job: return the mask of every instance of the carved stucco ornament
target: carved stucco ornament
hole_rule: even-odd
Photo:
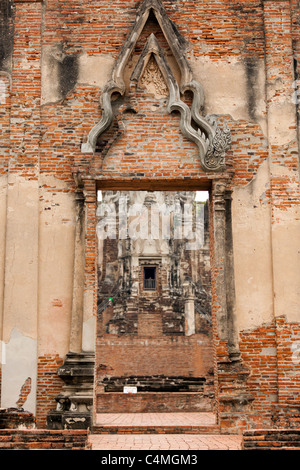
[[[164,80],[161,72],[154,58],[151,58],[148,63],[142,76],[139,83],[150,92],[154,93],[157,98],[166,97],[169,95],[168,87]]]
[[[168,16],[160,0],[145,0],[141,6],[132,29],[125,42],[113,68],[111,78],[104,88],[102,98],[102,108],[103,112],[101,120],[91,129],[86,143],[82,144],[82,153],[94,153],[99,136],[110,127],[114,117],[111,100],[112,94],[117,93],[123,96],[126,90],[123,77],[125,67],[134,49],[151,11],[153,12],[162,30],[180,69],[181,75],[181,82],[179,86],[154,35],[150,35],[131,77],[131,84],[137,85],[144,72],[149,60],[154,57],[167,85],[169,94],[167,108],[169,113],[176,110],[181,114],[180,127],[183,134],[198,146],[201,165],[205,171],[220,171],[225,169],[225,154],[231,143],[231,135],[227,125],[222,129],[218,127],[214,116],[201,117],[200,110],[204,100],[203,88],[200,83],[193,78],[191,69],[184,54],[184,40],[176,30]],[[187,91],[191,91],[193,95],[191,109],[179,98]]]

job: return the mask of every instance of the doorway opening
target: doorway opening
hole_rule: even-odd
[[[209,193],[205,191],[137,191],[99,190],[97,216],[98,262],[96,369],[96,413],[149,412],[210,412],[214,411],[214,360],[211,309],[211,281],[209,227]]]
[[[144,280],[143,287],[144,290],[151,290],[155,291],[157,287],[156,281],[157,283],[156,271],[156,267],[150,266],[152,267],[144,267],[143,272],[143,276]]]

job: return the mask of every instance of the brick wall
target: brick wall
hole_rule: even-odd
[[[278,387],[279,391],[278,396],[279,403],[284,404],[295,401],[294,402],[299,404],[300,400],[300,346],[299,342],[300,338],[300,327],[299,323],[291,323],[287,322],[285,317],[277,317],[276,322],[277,350],[278,376]]]
[[[175,392],[167,393],[154,393],[146,392],[134,394],[116,393],[102,393],[97,396],[96,407],[96,413],[145,413],[149,412],[154,413],[195,412],[209,412],[213,411],[212,402],[208,397],[203,397],[202,394],[190,392],[191,393],[179,393]]]
[[[299,429],[290,430],[288,429],[256,429],[258,430],[247,431],[243,433],[243,441],[242,446],[243,450],[288,450],[299,450],[300,446],[300,433]]]
[[[11,155],[9,172],[33,179],[37,178],[39,161],[38,161],[40,138],[40,125],[41,73],[41,66],[40,62],[41,58],[41,7],[40,3],[35,3],[29,6],[25,3],[19,3],[16,8],[16,12],[14,26],[14,44],[12,77],[13,77],[11,93],[10,140]],[[30,24],[30,37],[27,29]]]
[[[255,398],[250,410],[257,416],[261,417],[257,419],[260,424],[273,423],[283,423],[298,427],[298,413],[293,414],[289,411],[294,407],[299,407],[299,395],[300,391],[299,378],[299,323],[288,323],[284,317],[278,317],[274,323],[264,325],[254,330],[242,333],[240,343],[243,362],[249,367],[250,373],[247,383],[247,388]]]
[[[72,164],[79,168],[84,166],[101,178],[127,178],[130,165],[130,176],[173,179],[185,176],[196,178],[203,175],[195,146],[179,133],[179,118],[175,113],[171,116],[166,113],[164,102],[159,103],[150,95],[137,93],[138,115],[124,114],[118,118],[126,129],[126,134],[118,137],[113,149],[105,148],[106,159],[98,159],[98,163],[92,158],[83,156],[80,151],[81,142],[100,117],[98,104],[100,96],[99,89],[77,83],[61,101],[55,104],[44,104],[42,111],[41,172],[50,173],[72,184]],[[250,64],[255,70],[256,62],[264,57],[262,10],[259,1],[249,1],[246,6],[241,2],[223,2],[222,9],[217,1],[197,5],[190,1],[184,5],[164,2],[165,7],[185,39],[190,42],[194,56],[205,55],[216,60],[227,61],[228,54],[244,59],[249,57]],[[115,59],[136,15],[136,2],[127,2],[126,6],[122,3],[108,2],[105,6],[97,0],[90,5],[88,11],[78,2],[73,2],[72,8],[53,0],[48,3],[44,16],[43,46],[48,47],[60,44],[64,57],[74,57],[83,51],[88,54],[111,54]],[[245,177],[244,183],[249,182],[255,173],[255,169],[267,155],[264,144],[264,139],[258,126],[249,122],[231,122],[229,117],[229,125],[233,131],[234,146],[232,151],[238,160],[236,167],[237,173],[235,178]],[[150,19],[136,46],[135,54],[140,53],[149,32],[158,30],[157,24]],[[115,133],[115,126],[105,133],[106,140],[110,141]],[[111,30],[110,25],[112,17],[116,26]],[[66,64],[65,74],[71,73]],[[251,165],[247,164],[251,155]],[[186,21],[189,17],[188,28]]]
[[[254,398],[252,409],[259,418],[260,423],[264,422],[267,423],[270,419],[273,406],[277,401],[278,394],[277,373],[276,329],[274,323],[264,325],[251,331],[244,331],[241,337],[240,344],[242,356],[245,364],[249,367],[250,373],[247,383],[247,388]]]
[[[42,430],[25,430],[8,429],[4,430],[0,430],[0,449],[3,450],[85,450],[87,441],[87,431],[81,430],[66,430],[62,431]]]
[[[8,77],[0,72],[0,100],[1,104],[0,109],[0,119],[2,131],[1,142],[1,150],[0,173],[2,175],[6,174],[8,168],[9,156],[9,148],[10,126],[10,108],[11,104],[10,97],[10,82]]]
[[[63,364],[63,360],[57,355],[51,355],[50,354],[39,357],[38,361],[37,384],[37,404],[36,423],[39,428],[46,428],[46,421],[47,413],[54,410],[56,407],[55,397],[62,391],[63,381],[58,377],[57,372],[58,368]]]
[[[282,428],[299,429],[300,421],[300,403],[293,400],[283,403],[279,403],[275,405],[273,412],[272,420],[276,425],[277,428]]]
[[[34,429],[36,426],[35,418],[33,414],[25,411],[20,407],[18,408],[12,408],[6,409],[2,408],[0,411],[0,430],[7,429]]]
[[[110,376],[150,376],[154,375],[177,376],[205,376],[212,367],[212,348],[211,343],[208,337],[202,334],[198,334],[191,337],[174,336],[170,337],[166,336],[158,336],[154,337],[146,336],[142,337],[130,336],[120,337],[112,335],[107,335],[103,337],[98,337],[96,343],[97,350],[99,377],[107,374]]]
[[[140,314],[138,317],[138,336],[148,336],[153,337],[162,336],[162,319],[160,315],[158,314]]]

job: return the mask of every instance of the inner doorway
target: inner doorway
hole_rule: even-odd
[[[209,223],[209,196],[207,191],[123,191],[106,190],[98,192],[97,227],[98,253],[97,328],[96,351],[96,413],[209,412],[214,411],[213,339],[212,334]]]

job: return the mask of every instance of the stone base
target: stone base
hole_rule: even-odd
[[[113,393],[103,393],[97,395],[97,413],[157,413],[162,412],[166,413],[183,412],[211,412],[213,403],[211,399],[205,397],[198,393],[162,392],[143,392],[131,394],[117,392]]]
[[[94,366],[94,353],[73,353],[71,352],[67,354],[64,364],[59,368],[58,373],[59,377],[65,382],[61,394],[56,397],[57,406],[56,410],[49,412],[47,416],[47,428],[54,430],[70,429],[71,430],[91,428],[92,422],[93,392]]]
[[[47,414],[47,429],[54,430],[62,430],[67,429],[74,430],[78,430],[83,429],[81,430],[91,429],[92,425],[92,417],[91,413],[79,413],[67,411],[63,412],[59,411],[53,411]]]

